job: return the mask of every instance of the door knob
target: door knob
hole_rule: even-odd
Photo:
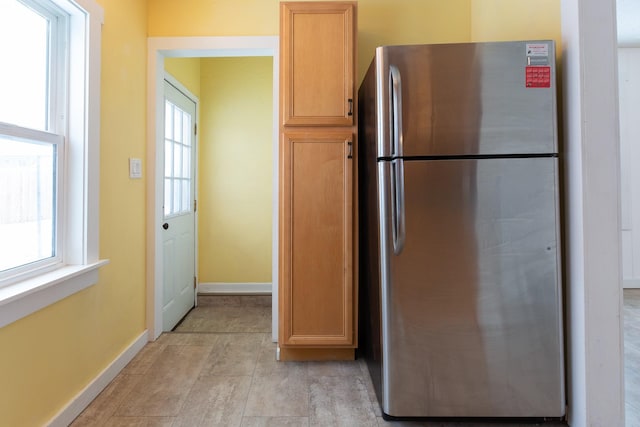
[[[162,226],[163,229],[166,230],[169,228],[169,224],[168,223],[164,223]]]

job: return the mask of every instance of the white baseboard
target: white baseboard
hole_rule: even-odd
[[[213,283],[200,283],[198,286],[198,294],[254,294],[261,294],[268,295],[272,293],[272,283],[224,283],[217,282]]]
[[[628,288],[640,288],[640,279],[623,279],[623,288],[627,289]]]
[[[119,355],[95,378],[79,393],[56,415],[51,419],[47,425],[51,427],[66,427],[75,419],[122,370],[144,346],[148,341],[148,333],[146,330],[137,338]]]

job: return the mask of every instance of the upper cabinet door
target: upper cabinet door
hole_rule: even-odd
[[[295,3],[281,3],[281,81],[283,85],[281,103],[283,126],[352,126],[354,122],[354,53],[355,3],[337,2],[297,2]]]

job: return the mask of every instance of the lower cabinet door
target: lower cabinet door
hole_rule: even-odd
[[[279,345],[284,346],[354,346],[353,223],[353,133],[343,131],[320,131],[283,132],[281,144],[281,201],[280,230]]]

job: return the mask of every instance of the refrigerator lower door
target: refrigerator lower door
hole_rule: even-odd
[[[391,215],[385,211],[381,216],[381,258],[382,388],[381,405],[385,415],[400,417],[562,417],[565,412],[561,290],[560,279],[557,176],[557,159],[552,158],[404,161],[404,195],[406,234],[403,250],[397,255],[393,252]],[[392,207],[392,163],[379,162],[379,188],[382,192],[381,207],[388,210]]]

